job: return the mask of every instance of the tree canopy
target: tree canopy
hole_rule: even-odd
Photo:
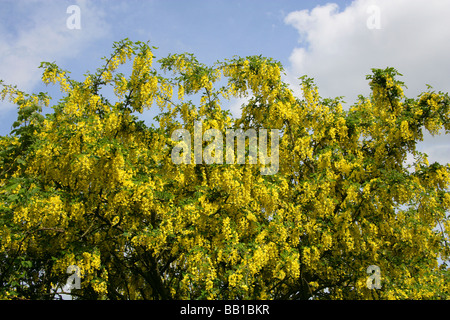
[[[399,72],[393,68],[375,69],[367,77],[371,90],[370,97],[361,97],[349,108],[343,108],[342,98],[322,98],[312,78],[300,77],[301,97],[295,97],[292,89],[282,79],[284,69],[279,62],[261,56],[235,57],[207,66],[190,54],[173,54],[153,62],[156,49],[147,43],[124,40],[114,43],[112,55],[104,58],[104,65],[80,81],[71,79],[68,72],[49,62],[41,63],[44,84],[59,84],[63,97],[51,107],[48,93],[24,93],[12,85],[2,84],[1,98],[18,105],[17,118],[10,135],[0,137],[0,299],[54,299],[59,297],[68,278],[67,268],[72,265],[79,267],[81,288],[70,290],[73,297],[83,299],[450,299],[449,252],[450,165],[428,162],[427,155],[418,151],[417,145],[426,129],[433,135],[450,131],[450,100],[448,94],[429,90],[414,98],[405,98]],[[226,163],[173,163],[171,153],[178,142],[171,138],[176,129],[186,129],[192,134],[199,120],[203,129],[279,130],[279,168],[275,174],[261,174],[262,162]],[[381,289],[368,289],[366,269],[373,264],[380,269]],[[236,119],[226,108],[228,100],[241,97],[249,99],[242,106],[242,116]],[[160,108],[153,124],[146,124],[138,115],[150,108]],[[107,88],[113,88],[114,97],[107,97]],[[247,140],[245,156],[249,155],[251,147]],[[126,74],[125,65],[133,63]]]

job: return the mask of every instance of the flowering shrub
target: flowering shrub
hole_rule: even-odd
[[[44,117],[41,108],[49,106],[49,97],[45,93],[29,94],[4,84],[0,96],[18,105],[18,118],[10,135],[0,138],[0,298],[52,299],[57,297],[66,283],[68,266],[75,265],[80,269],[81,289],[71,289],[73,295],[81,299],[412,299],[449,298],[448,247],[450,195],[448,191],[450,169],[448,165],[428,163],[427,156],[416,149],[425,129],[434,134],[450,130],[448,94],[427,91],[415,99],[406,99],[395,68],[375,69],[368,78],[372,91],[371,97],[362,97],[348,110],[344,110],[339,99],[322,99],[312,79],[301,77],[302,98],[298,98],[281,79],[284,70],[279,62],[259,56],[226,60],[210,67],[198,62],[192,54],[173,54],[154,63],[153,46],[126,40],[115,43],[113,53],[98,70],[79,83],[53,63],[42,63],[44,84],[60,84],[63,97]],[[261,163],[174,164],[171,160],[173,130],[185,129],[193,134],[194,122],[202,120],[204,129],[276,129],[280,131],[279,170],[275,175],[260,175]],[[366,270],[372,264],[381,269],[381,289],[371,290],[366,286]],[[242,117],[235,120],[225,108],[227,100],[240,97],[250,99],[242,107]],[[155,119],[156,125],[148,126],[135,115],[156,106],[162,111]],[[107,100],[100,90],[111,85],[117,101]],[[130,76],[117,71],[129,61],[133,62]],[[408,154],[414,157],[413,165],[404,163]]]

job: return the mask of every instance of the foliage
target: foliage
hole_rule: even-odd
[[[450,284],[447,266],[449,259],[448,237],[450,225],[447,213],[450,206],[450,166],[427,162],[427,155],[417,151],[417,142],[423,140],[423,129],[436,135],[442,128],[449,133],[449,95],[428,90],[415,99],[406,98],[395,68],[375,69],[368,78],[372,93],[344,111],[340,99],[322,99],[312,79],[301,77],[302,98],[294,97],[292,90],[281,79],[283,69],[280,63],[261,56],[237,57],[207,67],[190,54],[174,54],[153,63],[155,47],[126,39],[114,44],[113,53],[95,73],[87,73],[83,82],[76,81],[54,63],[42,63],[44,84],[59,83],[63,97],[46,116],[41,113],[51,100],[45,93],[27,94],[12,86],[2,84],[1,97],[18,105],[18,117],[11,134],[0,138],[0,298],[56,299],[67,280],[67,266],[78,265],[81,273],[81,289],[72,289],[71,294],[82,299],[449,299]],[[176,129],[194,130],[194,121],[203,120],[203,128],[280,129],[279,172],[273,175],[260,175],[261,164],[174,164],[171,160],[171,133]],[[381,270],[381,290],[369,290],[366,285],[368,265],[378,265]],[[234,119],[223,107],[229,98],[249,98],[242,108],[242,118]],[[136,115],[153,106],[161,108],[155,125],[148,126]],[[110,102],[101,92],[112,86],[117,102]],[[117,71],[126,61],[133,61],[129,76]],[[415,158],[412,165],[406,163],[408,154]]]

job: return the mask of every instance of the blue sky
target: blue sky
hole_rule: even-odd
[[[59,89],[43,86],[40,82],[41,71],[38,67],[41,61],[55,61],[61,68],[72,71],[71,76],[79,80],[87,70],[94,71],[102,64],[100,58],[111,53],[112,43],[127,37],[133,40],[147,41],[159,48],[154,54],[159,58],[171,53],[192,52],[202,62],[209,64],[234,56],[263,55],[280,61],[286,69],[285,81],[298,91],[296,79],[304,74],[314,78],[319,87],[320,94],[325,97],[345,96],[349,104],[354,102],[358,94],[368,95],[368,86],[365,77],[372,68],[394,67],[404,74],[403,80],[408,87],[406,94],[413,98],[426,89],[426,84],[432,85],[436,91],[450,91],[450,1],[446,0],[357,0],[353,1],[245,0],[138,0],[130,1],[108,0],[0,0],[0,79],[27,92],[48,92],[55,97]],[[448,162],[450,151],[449,135],[442,135],[431,139],[428,135],[420,148],[430,156],[430,161]],[[0,135],[8,134],[16,117],[15,107],[5,102],[0,102]],[[70,5],[80,6],[81,30],[67,28],[66,22],[70,15],[66,11]],[[379,9],[379,24],[377,28],[369,28],[367,22],[374,14],[367,11],[371,5]],[[235,101],[229,107],[236,116],[243,101]],[[152,112],[147,112],[142,116],[147,122],[152,116]]]

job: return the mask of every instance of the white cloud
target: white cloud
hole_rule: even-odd
[[[333,3],[316,7],[310,11],[306,10],[291,12],[285,18],[285,23],[298,29],[300,46],[292,51],[290,58],[291,65],[287,72],[288,77],[287,81],[298,87],[299,80],[297,78],[305,74],[313,78],[318,86],[320,95],[324,97],[345,96],[344,100],[349,104],[353,104],[360,93],[367,97],[370,92],[366,75],[371,73],[371,68],[395,67],[404,76],[399,78],[409,87],[404,93],[409,97],[415,97],[422,92],[427,90],[426,84],[431,84],[436,91],[450,92],[450,40],[450,1],[434,0],[356,0],[344,9]],[[447,162],[450,157],[450,143],[427,135],[420,148],[428,153],[430,162],[435,161]],[[367,21],[373,17],[368,8],[374,4],[379,10],[380,29],[369,28]],[[444,136],[444,140],[449,138]]]
[[[394,67],[405,76],[400,78],[408,87],[406,94],[414,97],[426,89],[426,84],[430,84],[437,90],[450,91],[450,78],[447,73],[450,68],[450,40],[450,19],[450,2],[439,0],[380,0],[376,1],[366,0],[358,0],[343,9],[332,3],[317,7],[310,11],[306,10],[291,12],[285,17],[285,22],[298,30],[302,46],[294,49],[290,57],[291,67],[289,71],[290,81],[298,83],[295,79],[305,74],[315,79],[322,96],[331,97],[345,95],[347,103],[353,103],[359,94],[368,95],[369,90],[365,75],[370,74],[372,68]],[[380,29],[368,29],[367,22],[373,13],[367,11],[370,5],[378,6],[380,14]]]
[[[251,97],[239,97],[237,98],[231,98],[230,100],[229,107],[228,107],[232,114],[234,118],[238,118],[242,116],[242,109],[241,111],[242,105],[248,104],[249,100],[250,102]]]
[[[0,77],[5,83],[17,85],[19,89],[28,92],[32,90],[40,81],[42,70],[37,68],[41,61],[56,61],[58,65],[63,60],[74,57],[94,41],[106,35],[109,26],[104,22],[102,11],[91,2],[79,0],[70,2],[56,1],[33,1],[8,3],[9,14],[16,15],[14,25],[1,25],[0,46]],[[76,4],[80,7],[81,21],[81,29],[68,29],[66,22],[71,14],[66,12],[68,5]]]

